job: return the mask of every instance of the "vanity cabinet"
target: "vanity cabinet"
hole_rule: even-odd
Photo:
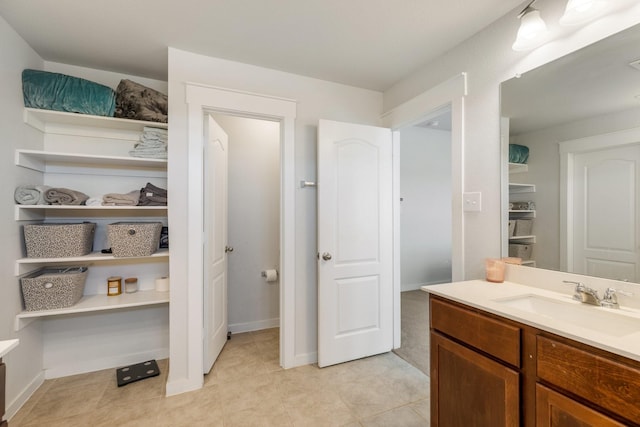
[[[431,425],[435,427],[475,426],[517,426],[520,421],[520,329],[497,321],[482,314],[437,299],[431,298],[431,331],[430,335],[431,357]]]
[[[431,425],[445,427],[470,426],[581,427],[640,426],[640,362],[617,355],[440,297],[431,294],[430,298],[431,376]]]

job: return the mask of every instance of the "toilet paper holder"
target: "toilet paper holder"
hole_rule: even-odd
[[[261,277],[265,278],[267,277],[267,273],[266,270],[262,270],[264,271],[261,271]],[[279,273],[278,269],[274,269],[277,274],[279,275]]]

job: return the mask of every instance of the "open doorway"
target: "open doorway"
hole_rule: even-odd
[[[259,365],[279,365],[279,350],[280,292],[277,274],[280,264],[280,169],[280,143],[281,135],[280,122],[212,112],[208,114],[207,145],[205,149],[205,169],[204,205],[212,207],[205,209],[204,230],[212,230],[204,240],[205,264],[214,266],[205,272],[205,337],[211,336],[211,346],[205,346],[205,370],[220,378],[237,371],[237,357],[225,357],[224,339],[219,345],[214,345],[215,331],[224,326],[224,337],[228,333],[232,340],[236,333],[244,348],[252,344],[251,338],[258,330],[263,339],[265,330],[270,340],[267,353],[263,347],[258,359],[242,363],[259,370]],[[248,351],[248,355],[258,354],[258,351]]]
[[[233,250],[228,257],[228,313],[229,329],[232,334],[279,327],[279,291],[278,280],[270,281],[261,275],[268,270],[278,270],[280,261],[280,122],[213,113],[213,117],[229,136],[228,189],[228,241]]]
[[[400,137],[399,177],[400,181],[400,211],[401,347],[394,352],[429,376],[429,353],[428,330],[429,321],[428,295],[419,289],[423,286],[452,282],[452,162],[451,107],[447,106],[432,113],[419,123],[399,129]]]

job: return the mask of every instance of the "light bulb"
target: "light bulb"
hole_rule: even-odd
[[[578,25],[589,21],[601,15],[606,11],[608,4],[608,0],[569,0],[566,7],[565,12],[560,19],[560,24],[565,25]]]
[[[518,51],[522,51],[531,49],[539,45],[545,40],[547,33],[547,27],[538,10],[528,7],[523,13],[520,18],[521,22],[516,39],[512,47],[513,50]]]

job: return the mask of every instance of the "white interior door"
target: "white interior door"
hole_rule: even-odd
[[[574,158],[573,189],[573,272],[601,277],[637,282],[640,278],[638,271],[640,253],[638,246],[639,197],[637,192],[640,188],[640,144],[576,154]]]
[[[203,225],[204,239],[204,331],[204,374],[209,372],[227,340],[228,327],[227,304],[227,186],[228,136],[210,115],[208,118],[204,150],[204,221]]]
[[[318,363],[322,367],[389,351],[393,345],[393,229],[392,206],[392,135],[389,129],[320,120],[318,131]]]

